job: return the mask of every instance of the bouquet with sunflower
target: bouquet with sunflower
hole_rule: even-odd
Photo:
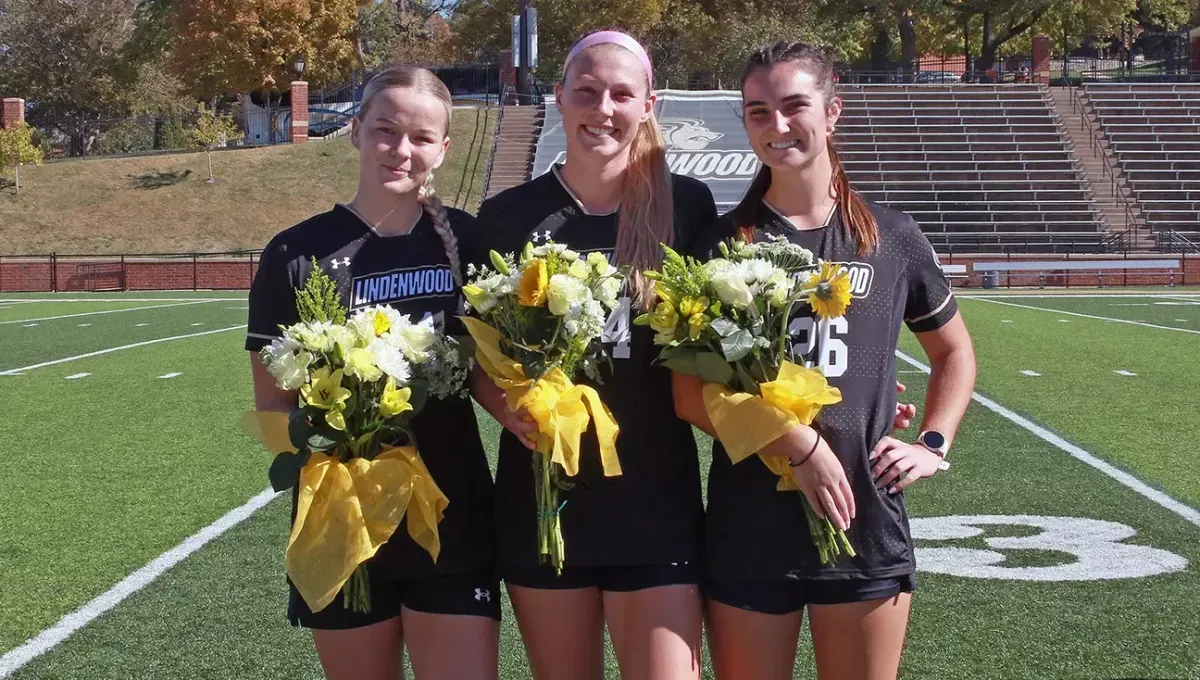
[[[788,327],[797,306],[806,306],[820,319],[842,316],[850,302],[850,286],[846,272],[835,264],[818,261],[811,252],[780,237],[768,237],[766,241],[750,244],[737,240],[717,245],[721,256],[702,263],[666,247],[662,270],[645,274],[656,281],[655,290],[660,300],[653,312],[637,317],[634,324],[650,326],[656,333],[654,343],[662,347],[659,360],[676,372],[700,376],[705,382],[704,401],[715,431],[735,464],[755,453],[797,424],[813,425],[822,407],[842,400],[839,389],[830,386],[821,371],[803,366],[804,359],[795,356]],[[811,535],[824,564],[832,563],[842,553],[855,554],[845,534],[828,520],[818,518],[806,501],[805,506]],[[766,466],[779,476],[779,491],[799,491],[785,456],[759,456]]]
[[[572,383],[579,371],[598,380],[600,363],[608,359],[600,341],[609,311],[621,306],[618,297],[625,275],[598,252],[584,256],[560,244],[550,243],[540,246],[526,245],[519,257],[490,252],[491,267],[468,267],[471,282],[463,288],[469,306],[480,318],[463,318],[476,343],[476,360],[497,386],[504,390],[509,410],[526,409],[538,426],[537,455],[533,456],[535,491],[537,496],[539,558],[560,573],[566,556],[560,518],[560,492],[572,486],[564,478],[578,474],[580,439],[591,423],[594,427],[606,477],[622,474],[614,445],[620,428],[594,388]]]
[[[417,323],[388,306],[366,307],[348,317],[334,297],[333,308],[307,315],[302,292],[299,308],[307,320],[281,329],[284,334],[262,350],[259,356],[280,389],[299,392],[298,406],[290,414],[257,412],[244,415],[242,424],[276,455],[268,473],[275,491],[297,488],[297,509],[286,553],[287,574],[313,612],[324,609],[341,589],[348,610],[370,612],[370,591],[366,563],[406,518],[409,535],[437,561],[440,550],[438,527],[449,501],[431,477],[418,452],[410,421],[431,396],[442,398],[465,391],[470,359],[461,358],[457,339],[438,332],[431,317]],[[325,276],[316,268],[313,277]]]

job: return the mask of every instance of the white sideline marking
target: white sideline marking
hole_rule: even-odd
[[[1120,307],[1147,307],[1152,305],[1149,303],[1110,303],[1109,306]],[[1175,304],[1173,303],[1164,303],[1161,302],[1153,304]]]
[[[1146,323],[1142,321],[1133,321],[1125,319],[1119,319],[1060,310],[1019,304],[987,298],[974,298],[981,301],[1019,308],[1048,312],[1111,322],[1121,323],[1186,333],[1200,334],[1200,330],[1178,328]]]
[[[129,575],[112,588],[73,612],[64,616],[53,626],[0,657],[0,679],[8,677],[37,657],[47,652],[102,615],[147,586],[168,570],[211,541],[242,522],[277,496],[271,489],[266,489],[240,507],[233,510]]]
[[[1136,377],[1137,375],[1136,373],[1130,372],[1126,370],[1113,370],[1116,374],[1128,377]]]
[[[158,376],[158,379],[172,379],[183,374],[180,372],[173,372]]]
[[[1200,298],[1200,293],[1192,294],[1145,292],[1137,292],[1114,294],[1075,294],[1071,293],[1053,294],[999,294],[992,292],[970,292],[961,290],[956,293],[956,297],[963,298],[988,299],[1120,299],[1155,298],[1188,300]]]
[[[29,366],[0,371],[0,375],[26,371],[106,354],[113,352],[156,344],[169,341],[196,337],[235,330],[244,329],[245,324],[219,329],[183,335],[155,339],[96,351],[80,355],[45,362]]]
[[[85,323],[81,324],[78,324],[78,327],[89,327],[93,324],[89,323]]]
[[[1071,321],[1067,319],[1059,319],[1058,321],[1061,323],[1070,323]]]
[[[1096,457],[1085,450],[977,392],[973,392],[973,399],[986,408],[1000,415],[1067,453],[1073,457],[1107,475],[1120,483],[1164,508],[1176,513],[1194,525],[1200,526],[1200,511],[1193,508],[1148,485],[1130,474]],[[896,354],[898,358],[928,374],[931,372],[929,367],[898,350]]]
[[[147,323],[138,323],[140,324],[135,324],[135,327],[144,327],[150,325]]]
[[[23,324],[22,327],[26,328],[30,328],[35,327],[39,325],[38,323],[31,323],[27,324]]]
[[[190,324],[193,327],[195,327],[203,325],[203,322],[198,322]]]
[[[1020,373],[1027,376],[1032,377],[1041,377],[1040,373],[1030,370],[1021,370]]]
[[[1176,300],[1164,302],[1157,302],[1153,303],[1154,305],[1165,306],[1195,306],[1200,305],[1200,302]]]
[[[160,305],[156,305],[89,312],[37,318],[0,322],[0,325],[29,322],[54,320],[115,313],[156,309],[206,303],[213,300],[199,300],[186,302]]]
[[[67,380],[75,380],[90,376],[92,374],[88,372],[82,372],[84,373],[79,373],[67,376],[66,377]]]
[[[1013,320],[1002,320],[1002,323],[1010,324],[1013,323]]]
[[[1177,322],[1181,322],[1185,323],[1189,321],[1186,319],[1178,319],[1178,318],[1174,320]]]

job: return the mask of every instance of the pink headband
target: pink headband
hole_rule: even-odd
[[[563,72],[565,77],[567,68],[572,60],[585,49],[601,44],[616,44],[628,50],[638,57],[646,72],[651,88],[653,88],[653,71],[648,54],[636,39],[624,33],[617,31],[600,31],[588,35],[579,41],[570,51],[564,63]]]

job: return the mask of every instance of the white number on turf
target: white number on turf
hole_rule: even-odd
[[[611,356],[615,359],[630,359],[630,347],[631,335],[629,319],[631,306],[629,297],[622,297],[619,301],[619,306],[610,313],[602,334],[602,342],[613,344]]]
[[[814,364],[820,368],[826,377],[835,378],[844,375],[848,365],[848,348],[843,340],[831,336],[831,334],[844,335],[848,333],[848,323],[843,316],[832,319],[822,319],[818,322],[810,317],[798,317],[790,322],[788,330],[789,334],[794,340],[792,348],[795,357],[809,357],[815,348],[819,348],[819,355]],[[813,368],[814,362],[806,359],[805,365]]]
[[[1133,528],[1116,522],[1074,517],[1016,516],[984,515],[914,518],[911,523],[913,540],[944,541],[977,537],[984,533],[984,527],[997,525],[1034,527],[1041,530],[1036,535],[985,537],[984,541],[992,550],[958,547],[918,548],[916,552],[918,570],[974,578],[1031,581],[1086,581],[1145,577],[1183,571],[1189,562],[1179,555],[1157,548],[1120,542],[1137,534]],[[1049,566],[1005,567],[1006,555],[995,550],[1029,550],[1052,551],[1074,555],[1074,561]]]

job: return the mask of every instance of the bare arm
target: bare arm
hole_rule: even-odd
[[[505,392],[497,386],[480,366],[476,363],[470,377],[472,395],[479,404],[502,426],[514,433],[525,446],[533,451],[537,445],[531,437],[536,433],[538,428],[536,423],[523,409],[519,413],[508,410]]]
[[[972,397],[976,374],[976,365],[972,341],[960,313],[936,330],[915,335],[929,359],[931,374],[926,400],[925,415],[920,430],[935,430],[945,435],[948,444],[953,440]],[[871,454],[872,473],[878,487],[889,489],[891,493],[899,493],[917,480],[929,477],[936,473],[941,460],[937,455],[922,446],[907,443],[892,437],[883,437]]]
[[[971,400],[976,378],[976,365],[973,344],[960,312],[939,329],[930,332],[915,334],[930,361],[931,373],[921,430],[935,430],[945,435],[948,443],[952,441]]]
[[[277,387],[274,377],[270,374],[262,363],[257,352],[250,352],[255,409],[259,411],[273,411],[289,413],[297,407],[297,392],[283,390]]]

